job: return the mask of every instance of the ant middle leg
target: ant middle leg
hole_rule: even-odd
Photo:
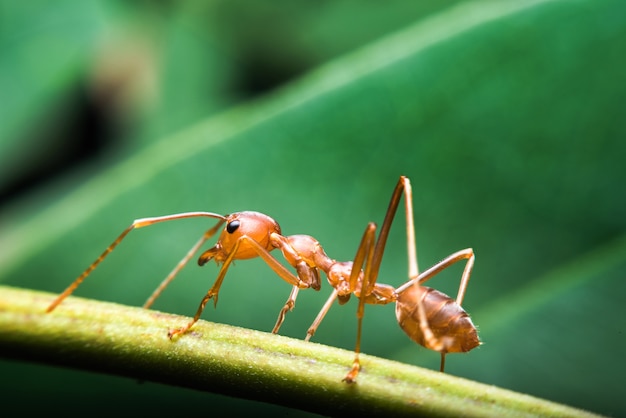
[[[343,380],[349,383],[355,382],[360,369],[360,362],[359,358],[362,328],[362,321],[364,314],[364,307],[366,303],[373,304],[386,304],[396,300],[395,290],[390,286],[376,283],[389,232],[399,205],[402,194],[405,194],[405,201],[407,244],[409,259],[409,276],[418,276],[418,270],[415,243],[412,200],[412,191],[409,179],[401,175],[392,194],[388,208],[376,242],[374,243],[375,226],[371,233],[371,240],[366,242],[364,234],[359,251],[365,246],[369,246],[365,260],[365,270],[362,277],[361,282],[357,312],[357,337],[355,349],[355,358],[351,369]],[[361,263],[357,264],[358,254],[354,264],[360,271]],[[371,228],[371,223],[366,230],[366,235]],[[355,280],[353,274],[350,281]]]
[[[362,324],[365,302],[370,291],[370,285],[374,286],[375,276],[372,280],[371,268],[372,260],[374,253],[374,245],[376,226],[374,223],[369,223],[365,231],[358,249],[354,260],[350,277],[351,288],[356,289],[358,283],[360,284],[359,295],[359,299],[357,311],[357,334],[354,352],[355,356],[350,370],[342,380],[348,383],[354,383],[361,368],[359,354],[360,356],[360,347],[362,331]],[[365,271],[361,275],[361,267],[365,261]]]
[[[355,381],[360,369],[360,362],[359,358],[362,330],[362,324],[365,304],[386,304],[395,301],[395,292],[392,286],[376,283],[380,266],[391,226],[399,205],[402,194],[405,194],[405,200],[407,220],[407,236],[409,259],[409,270],[411,277],[418,275],[417,262],[415,252],[412,206],[412,194],[409,178],[401,176],[393,192],[378,238],[376,240],[376,226],[373,222],[367,226],[353,262],[343,263],[334,261],[323,268],[334,291],[330,296],[307,332],[307,342],[313,336],[321,322],[336,299],[345,304],[351,293],[355,293],[359,298],[359,304],[357,310],[357,335],[355,347],[355,358],[351,369],[343,380],[350,383]],[[365,271],[360,270],[365,263]]]

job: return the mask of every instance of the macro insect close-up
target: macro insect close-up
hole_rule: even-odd
[[[209,212],[191,212],[134,220],[73,283],[48,306],[47,312],[51,312],[82,283],[85,279],[133,229],[149,226],[157,223],[193,217],[206,217],[218,219],[217,223],[204,234],[150,296],[143,307],[148,308],[206,241],[215,235],[222,225],[224,226],[215,245],[201,254],[198,260],[200,267],[212,260],[222,265],[213,285],[202,299],[193,319],[184,326],[168,330],[169,339],[187,333],[199,319],[208,301],[212,299],[216,307],[221,286],[233,261],[260,257],[281,278],[294,287],[280,312],[272,332],[277,333],[285,318],[285,314],[294,308],[299,289],[311,288],[319,291],[321,287],[320,270],[324,272],[333,291],[307,332],[306,341],[310,340],[335,300],[345,304],[353,293],[358,298],[356,355],[352,368],[344,378],[347,383],[354,383],[361,367],[359,361],[364,305],[396,303],[396,315],[399,325],[410,338],[421,345],[441,354],[440,372],[444,372],[445,354],[452,352],[466,352],[480,345],[475,326],[461,305],[474,263],[474,254],[470,248],[454,253],[420,274],[418,270],[415,240],[411,186],[408,177],[400,176],[378,235],[375,223],[368,223],[353,261],[339,262],[328,257],[319,242],[309,235],[282,236],[279,224],[268,216],[258,212],[246,211],[223,216]],[[389,232],[403,192],[405,196],[409,281],[397,288],[376,282]],[[461,260],[467,260],[456,300],[422,284],[447,267]],[[275,249],[280,249],[288,263],[296,270],[295,276],[269,253]]]
[[[580,416],[625,416],[624,383],[626,264],[626,116],[626,2],[618,0],[555,0],[375,2],[125,2],[65,0],[53,3],[7,2],[0,12],[0,366],[6,414],[36,416],[59,410],[70,418],[95,408],[100,415],[116,415],[126,399],[126,412],[160,418],[197,410],[216,416],[454,416]]]

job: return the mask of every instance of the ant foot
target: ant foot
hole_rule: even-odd
[[[186,333],[189,328],[190,327],[180,327],[182,328],[170,329],[168,332],[168,337],[171,341],[172,340],[177,336]]]
[[[351,369],[348,373],[342,380],[343,381],[349,384],[357,383],[356,382],[356,378],[361,368],[359,361],[355,361]]]

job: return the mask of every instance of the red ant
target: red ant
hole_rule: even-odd
[[[260,257],[284,280],[294,286],[288,299],[281,311],[272,332],[277,333],[288,311],[294,307],[299,289],[320,289],[319,269],[323,270],[334,290],[308,331],[306,341],[311,338],[335,299],[341,304],[347,302],[352,292],[359,298],[357,339],[355,359],[351,370],[343,380],[353,383],[360,369],[359,358],[361,333],[364,304],[384,304],[396,302],[396,314],[400,325],[410,338],[424,346],[441,353],[441,371],[444,370],[445,353],[469,351],[480,344],[474,326],[461,305],[475,258],[471,249],[462,250],[446,258],[421,274],[418,274],[414,235],[411,188],[408,178],[401,176],[395,189],[378,238],[374,243],[376,224],[368,224],[353,262],[338,262],[329,258],[317,240],[307,235],[282,236],[279,224],[267,215],[256,212],[240,212],[224,216],[209,212],[189,212],[158,217],[137,219],[117,237],[109,247],[60,295],[46,308],[49,313],[77,288],[82,282],[125,237],[131,230],[167,221],[195,217],[208,217],[218,219],[218,223],[207,231],[203,235],[157,288],[146,302],[143,308],[148,308],[203,244],[215,234],[222,225],[226,223],[215,245],[200,255],[198,262],[201,266],[213,259],[222,265],[215,283],[203,298],[193,319],[186,326],[168,331],[169,338],[185,333],[198,321],[207,302],[212,298],[216,306],[220,287],[233,260]],[[409,281],[396,289],[388,285],[376,283],[377,276],[389,231],[403,191],[405,195],[407,218],[407,239],[409,259]],[[468,258],[456,301],[437,291],[421,285],[446,267]],[[291,273],[268,252],[278,247],[290,265],[296,269],[297,276]],[[360,270],[365,263],[365,270]]]

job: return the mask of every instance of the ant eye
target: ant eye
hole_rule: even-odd
[[[227,232],[231,234],[235,232],[239,227],[240,225],[240,221],[236,220],[232,220],[234,221],[229,222],[226,227]]]

